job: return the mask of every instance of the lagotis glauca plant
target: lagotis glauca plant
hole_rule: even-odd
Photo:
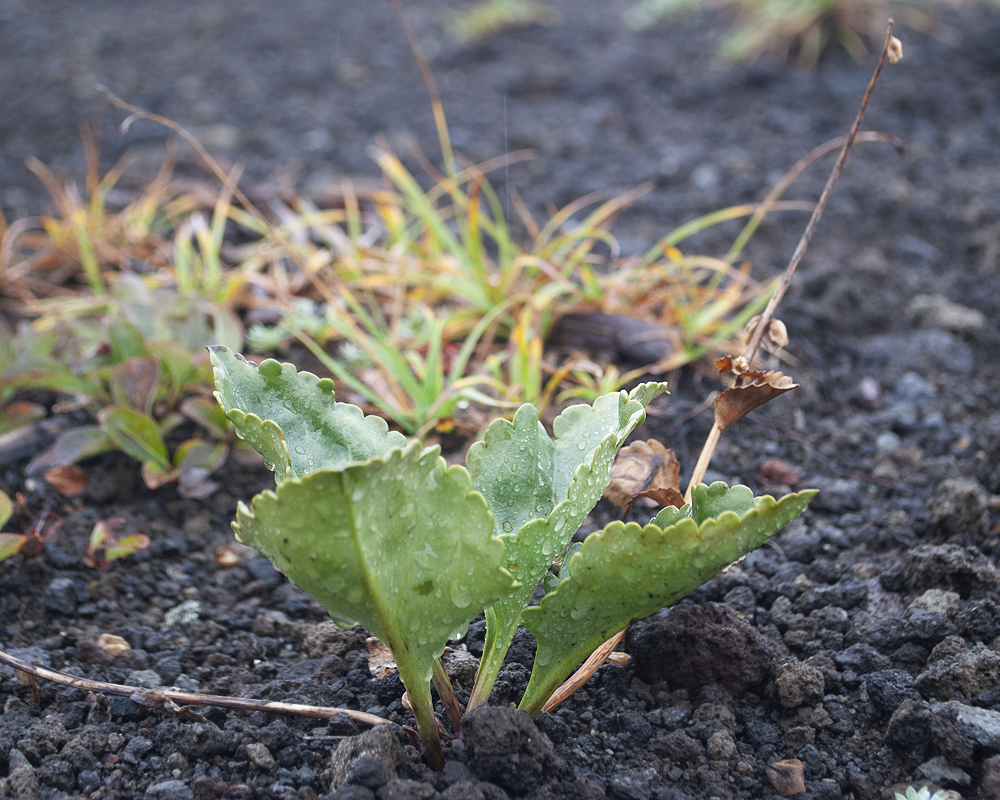
[[[748,488],[717,483],[695,487],[689,504],[664,507],[646,526],[614,521],[571,550],[571,539],[609,484],[613,462],[626,437],[645,419],[645,406],[667,389],[664,383],[650,383],[599,397],[592,405],[571,405],[555,421],[550,439],[531,404],[522,405],[512,420],[497,419],[468,453],[466,467],[447,466],[437,447],[424,448],[357,407],[334,400],[333,382],[270,359],[256,366],[222,346],[211,348],[218,400],[239,435],[261,453],[276,475],[276,490],[258,494],[249,506],[240,503],[234,528],[239,540],[265,554],[286,576],[325,606],[338,624],[362,624],[392,651],[431,764],[439,768],[443,763],[430,690],[432,678],[442,698],[454,697],[439,658],[447,644],[484,610],[487,622],[486,645],[469,706],[485,703],[518,625],[523,624],[538,640],[534,668],[519,707],[534,715],[584,658],[629,624],[681,599],[726,566],[762,543],[804,511],[815,491],[756,499]],[[527,605],[544,577],[546,591],[539,605]]]

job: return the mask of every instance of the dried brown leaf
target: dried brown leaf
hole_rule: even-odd
[[[636,441],[620,451],[613,467],[609,484],[603,495],[613,504],[626,513],[639,497],[648,497],[663,505],[683,505],[683,496],[679,490],[679,463],[673,451],[666,448],[657,440]]]
[[[110,381],[110,390],[117,403],[150,414],[162,371],[160,360],[155,356],[151,355],[144,358],[134,357],[125,359],[113,368]]]
[[[89,482],[89,477],[85,470],[74,464],[61,466],[56,466],[49,469],[44,472],[45,479],[57,492],[65,497],[74,497],[83,492]]]
[[[744,383],[727,388],[715,401],[715,415],[716,423],[720,430],[724,430],[751,411],[780,395],[798,386],[791,378],[780,372],[745,369],[745,360],[726,356],[715,363],[724,372],[731,372]]]
[[[777,794],[783,797],[788,797],[805,791],[804,774],[804,763],[798,759],[785,759],[768,765],[766,771],[768,779]]]
[[[398,670],[391,650],[375,637],[367,637],[366,644],[369,653],[368,668],[373,677],[380,679],[393,674]]]
[[[758,469],[758,473],[761,478],[772,483],[790,487],[794,486],[800,481],[800,476],[797,470],[793,466],[782,460],[772,458],[764,461]]]

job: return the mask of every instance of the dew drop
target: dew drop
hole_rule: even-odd
[[[344,593],[344,597],[347,602],[351,604],[360,604],[364,598],[364,592],[362,586],[355,585],[348,588]]]
[[[472,598],[470,590],[461,582],[456,580],[451,583],[450,590],[451,599],[454,605],[459,608],[465,608],[471,604]]]
[[[502,525],[503,530],[508,533],[512,532],[513,526],[510,521],[505,521]]]
[[[577,448],[580,451],[584,451],[586,448],[586,443],[582,441],[578,443]]]
[[[305,448],[300,445],[295,445],[294,449],[297,454],[302,455],[306,452]]]

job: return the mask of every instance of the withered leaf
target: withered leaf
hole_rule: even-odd
[[[673,451],[666,448],[659,442],[653,439],[645,441],[637,441],[623,448],[618,455],[611,473],[611,478],[604,495],[611,503],[626,513],[638,498],[647,497],[662,505],[683,505],[683,496],[679,490],[679,463]]]
[[[715,363],[724,372],[731,372],[744,382],[740,385],[731,387],[722,392],[715,402],[715,421],[720,430],[724,430],[751,411],[780,395],[798,386],[791,378],[780,372],[754,370],[746,368],[745,364],[726,356]]]
[[[367,637],[366,644],[369,653],[368,666],[370,673],[376,678],[384,678],[395,673],[397,668],[392,652],[379,640],[375,637]]]
[[[758,470],[758,475],[763,479],[772,483],[792,487],[796,485],[800,480],[800,476],[797,470],[791,465],[781,459],[771,458],[764,461],[760,466]]]
[[[90,478],[84,469],[75,464],[52,467],[44,472],[45,479],[57,492],[65,497],[75,497],[84,491]]]
[[[804,763],[798,759],[785,759],[768,765],[766,771],[769,781],[777,794],[783,797],[789,797],[805,791],[804,774]]]
[[[134,357],[125,359],[113,368],[109,386],[112,396],[119,405],[126,406],[147,414],[151,412],[162,371],[160,360],[154,354],[144,358]]]

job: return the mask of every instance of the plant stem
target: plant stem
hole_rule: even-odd
[[[421,670],[417,668],[404,642],[393,642],[390,647],[399,670],[399,676],[405,687],[429,764],[436,771],[442,770],[444,765],[443,753],[433,709],[433,704],[429,681]]]
[[[706,440],[694,469],[684,496],[685,503],[690,503],[692,498],[692,490],[694,486],[701,482],[708,469],[722,433],[722,429],[716,420]]]
[[[491,608],[486,610],[487,633],[482,656],[473,689],[465,713],[487,702],[506,654],[515,634],[520,621],[502,631],[496,630],[500,623],[496,615]]]
[[[453,687],[440,658],[434,660],[433,681],[450,723],[458,738],[461,738],[461,727],[462,711]]]

